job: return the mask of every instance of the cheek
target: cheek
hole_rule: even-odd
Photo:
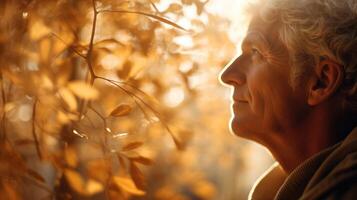
[[[262,125],[267,128],[271,129],[276,130],[280,129],[281,120],[281,116],[285,116],[284,111],[287,107],[286,106],[290,98],[291,90],[289,87],[287,78],[282,74],[277,71],[275,71],[267,66],[262,66],[264,67],[257,68],[251,71],[250,76],[247,82],[251,99],[251,109],[254,114],[258,117],[262,119]]]
[[[251,109],[255,114],[259,115],[263,115],[266,105],[266,93],[269,86],[269,82],[268,78],[264,73],[264,71],[257,69],[252,69],[250,73],[248,78],[247,79],[247,84],[249,93],[250,101],[250,105]]]

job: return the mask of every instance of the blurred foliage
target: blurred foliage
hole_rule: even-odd
[[[244,158],[236,156],[237,152],[243,150],[244,145],[234,147],[232,137],[227,135],[228,108],[224,103],[224,91],[217,88],[217,75],[221,67],[233,56],[235,49],[226,32],[230,22],[206,11],[205,6],[208,1],[186,0],[166,2],[154,0],[1,0],[0,5],[0,76],[1,82],[0,189],[1,199],[61,199],[230,199],[219,189],[236,187],[226,185],[234,182],[233,178],[223,181],[218,176],[233,177],[232,169],[238,170],[244,166]],[[187,10],[194,10],[196,17],[192,18],[186,16]],[[242,165],[237,167],[238,159]],[[227,110],[221,110],[225,105]]]

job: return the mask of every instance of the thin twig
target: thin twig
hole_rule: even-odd
[[[99,78],[106,79],[108,81],[112,81],[116,83],[125,85],[136,91],[144,96],[149,99],[153,99],[153,97],[152,97],[146,93],[142,90],[127,82],[121,81],[119,81],[107,79],[103,77],[97,77]],[[155,101],[157,101],[156,98]]]
[[[182,147],[181,143],[179,141],[173,133],[165,121],[162,117],[160,112],[157,111],[147,103],[141,98],[134,93],[128,90],[127,90],[112,80],[101,77],[97,77],[97,78],[105,80],[117,87],[133,98],[135,102],[142,111],[144,110],[141,106],[139,102],[136,100],[138,100],[152,112],[153,112],[155,116],[159,119],[160,122],[165,128],[171,136],[173,139],[175,144],[178,149],[181,149]],[[146,115],[146,114],[144,111],[143,113]]]
[[[56,38],[59,40],[65,45],[69,46],[69,48],[79,56],[83,58],[84,59],[86,59],[86,56],[82,54],[74,48],[73,47],[68,45],[65,41],[56,34],[52,32],[51,34]]]
[[[90,109],[98,116],[103,120],[104,128],[105,130],[106,126],[106,118],[102,116],[99,112],[100,111],[98,111],[90,105],[87,107]]]
[[[153,2],[152,0],[149,0],[154,9],[155,9],[156,13],[160,13],[160,12],[156,6]]]
[[[104,80],[105,80],[109,82],[115,86],[119,88],[134,99],[136,98],[138,100],[145,106],[151,110],[155,115],[160,115],[160,112],[157,111],[151,106],[140,97],[134,93],[124,88],[115,82],[115,81],[101,77],[97,77]]]
[[[36,111],[37,103],[37,99],[35,99],[33,107],[32,116],[32,133],[35,143],[36,150],[37,154],[40,159],[41,161],[42,159],[42,154],[40,148],[40,146],[36,132]]]
[[[0,76],[1,92],[2,99],[3,113],[1,119],[1,133],[2,131],[0,138],[1,136],[1,140],[3,140],[7,138],[6,131],[6,113],[5,109],[6,103],[6,97],[4,85],[3,75],[1,69],[0,72]]]
[[[96,9],[96,1],[94,0],[92,0],[93,10],[93,19],[91,35],[90,39],[88,52],[87,55],[87,62],[88,66],[91,76],[91,82],[90,80],[91,85],[93,85],[95,77],[96,77],[93,67],[92,63],[93,45],[95,35],[97,20],[98,11]]]
[[[95,80],[97,76],[96,76],[94,71],[92,62],[93,48],[93,44],[96,30],[97,18],[98,12],[96,8],[96,1],[94,0],[92,0],[93,14],[93,18],[92,27],[89,45],[86,60],[91,77],[90,78],[90,84],[93,85]],[[80,115],[79,119],[80,121],[82,117],[86,107],[87,102],[86,101],[82,101],[80,105]]]

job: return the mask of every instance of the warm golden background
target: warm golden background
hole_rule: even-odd
[[[144,199],[171,200],[222,200],[245,199],[254,180],[273,162],[266,150],[255,144],[238,138],[229,133],[228,125],[230,114],[230,91],[219,83],[218,77],[225,64],[237,54],[248,20],[244,13],[244,6],[249,2],[242,0],[128,0],[0,0],[0,75],[1,83],[0,188],[1,199]]]

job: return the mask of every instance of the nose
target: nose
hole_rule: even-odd
[[[221,73],[220,78],[221,82],[226,85],[238,86],[243,84],[246,82],[246,78],[241,68],[241,62],[240,57],[238,57],[234,59],[229,63],[225,66]]]

